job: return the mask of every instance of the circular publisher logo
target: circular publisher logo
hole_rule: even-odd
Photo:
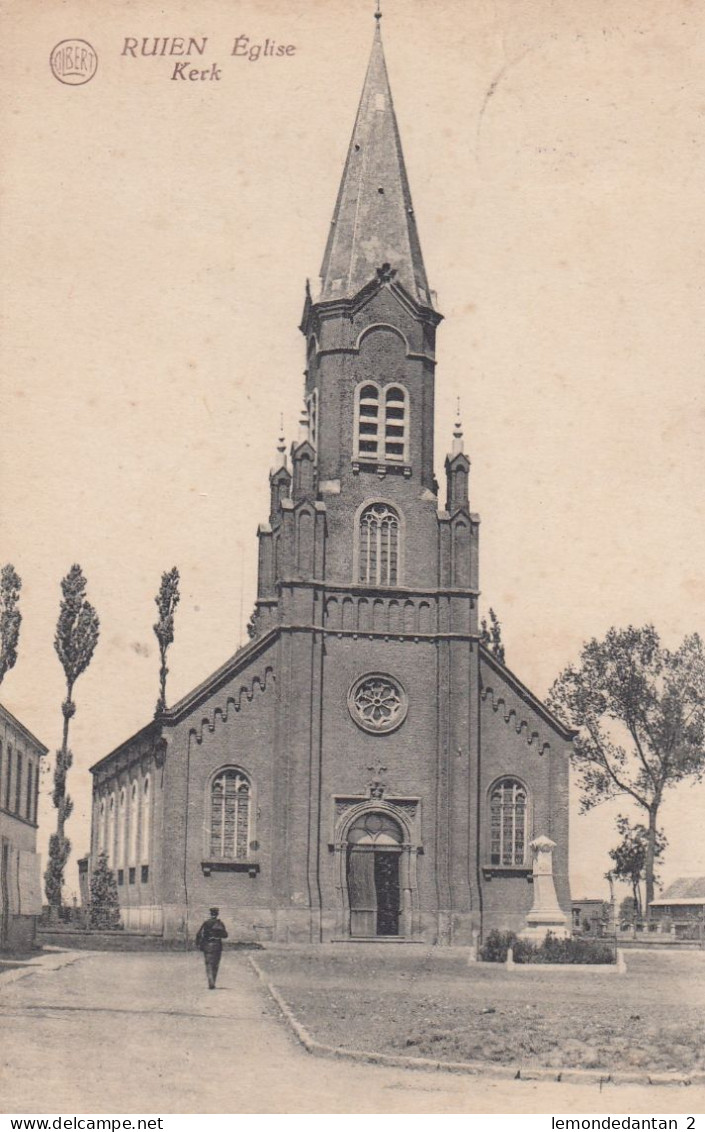
[[[96,73],[98,62],[97,54],[91,45],[83,39],[67,39],[58,43],[53,49],[50,56],[50,64],[52,72],[59,81],[67,85],[82,85],[90,81]]]

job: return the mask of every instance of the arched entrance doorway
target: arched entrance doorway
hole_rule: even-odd
[[[387,813],[374,811],[360,814],[348,831],[346,857],[346,874],[350,915],[350,935],[359,939],[379,936],[398,936],[400,932],[401,897],[400,868],[403,834],[399,823]]]

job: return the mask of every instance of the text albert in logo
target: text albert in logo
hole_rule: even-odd
[[[98,62],[97,54],[88,42],[82,39],[67,39],[58,43],[53,49],[50,56],[50,64],[52,72],[59,81],[67,85],[82,85],[90,81],[96,73]]]

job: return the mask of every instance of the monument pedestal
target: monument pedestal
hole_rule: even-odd
[[[560,938],[567,938],[570,934],[567,917],[558,904],[553,878],[552,855],[557,844],[546,836],[541,835],[530,843],[533,854],[533,875],[534,903],[532,909],[527,916],[526,925],[519,934],[519,938],[538,944],[542,943],[548,931]]]

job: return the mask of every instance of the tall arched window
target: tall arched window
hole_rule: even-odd
[[[26,789],[26,816],[27,820],[32,820],[32,807],[33,785],[33,764],[28,760],[27,768]]]
[[[13,747],[8,743],[7,752],[7,760],[5,784],[5,808],[9,814],[10,811],[11,795],[12,766],[13,760]]]
[[[126,809],[127,801],[125,788],[120,789],[117,825],[117,852],[116,861],[118,868],[122,868],[125,863],[125,851],[126,847],[125,843],[126,829]]]
[[[355,444],[355,458],[364,461],[377,462],[380,458],[380,430],[379,409],[380,391],[376,384],[368,383],[358,388],[356,399]]]
[[[115,858],[115,829],[116,807],[116,798],[114,792],[110,795],[107,825],[107,853],[109,866],[113,869]]]
[[[129,853],[128,864],[134,867],[137,863],[139,822],[139,801],[138,786],[137,782],[133,782],[131,787],[130,798],[129,827]]]
[[[401,386],[390,386],[385,389],[385,419],[384,423],[385,443],[385,460],[391,462],[408,463],[408,399],[406,391]]]
[[[8,742],[7,753],[7,768],[5,782],[5,807],[8,813],[10,812],[10,799],[12,796],[12,748]]]
[[[526,855],[528,803],[526,787],[518,780],[513,778],[502,778],[493,785],[490,792],[490,864],[494,866],[524,866]]]
[[[250,837],[251,786],[248,777],[236,768],[229,768],[220,772],[213,781],[211,788],[210,852],[211,859],[244,859],[248,857]]]
[[[359,519],[358,544],[359,559],[358,580],[362,584],[385,585],[395,585],[399,583],[400,533],[400,521],[398,513],[386,503],[374,503],[364,509]]]
[[[98,854],[103,853],[106,848],[107,829],[106,812],[106,802],[104,797],[100,802],[98,822]]]
[[[16,770],[15,793],[15,812],[19,817],[20,815],[22,792],[22,777],[23,761],[22,754],[18,751],[16,755]]]
[[[151,826],[150,819],[151,815],[150,804],[150,780],[148,776],[144,779],[142,798],[141,846],[141,863],[144,865],[148,864],[150,859],[150,840]]]

